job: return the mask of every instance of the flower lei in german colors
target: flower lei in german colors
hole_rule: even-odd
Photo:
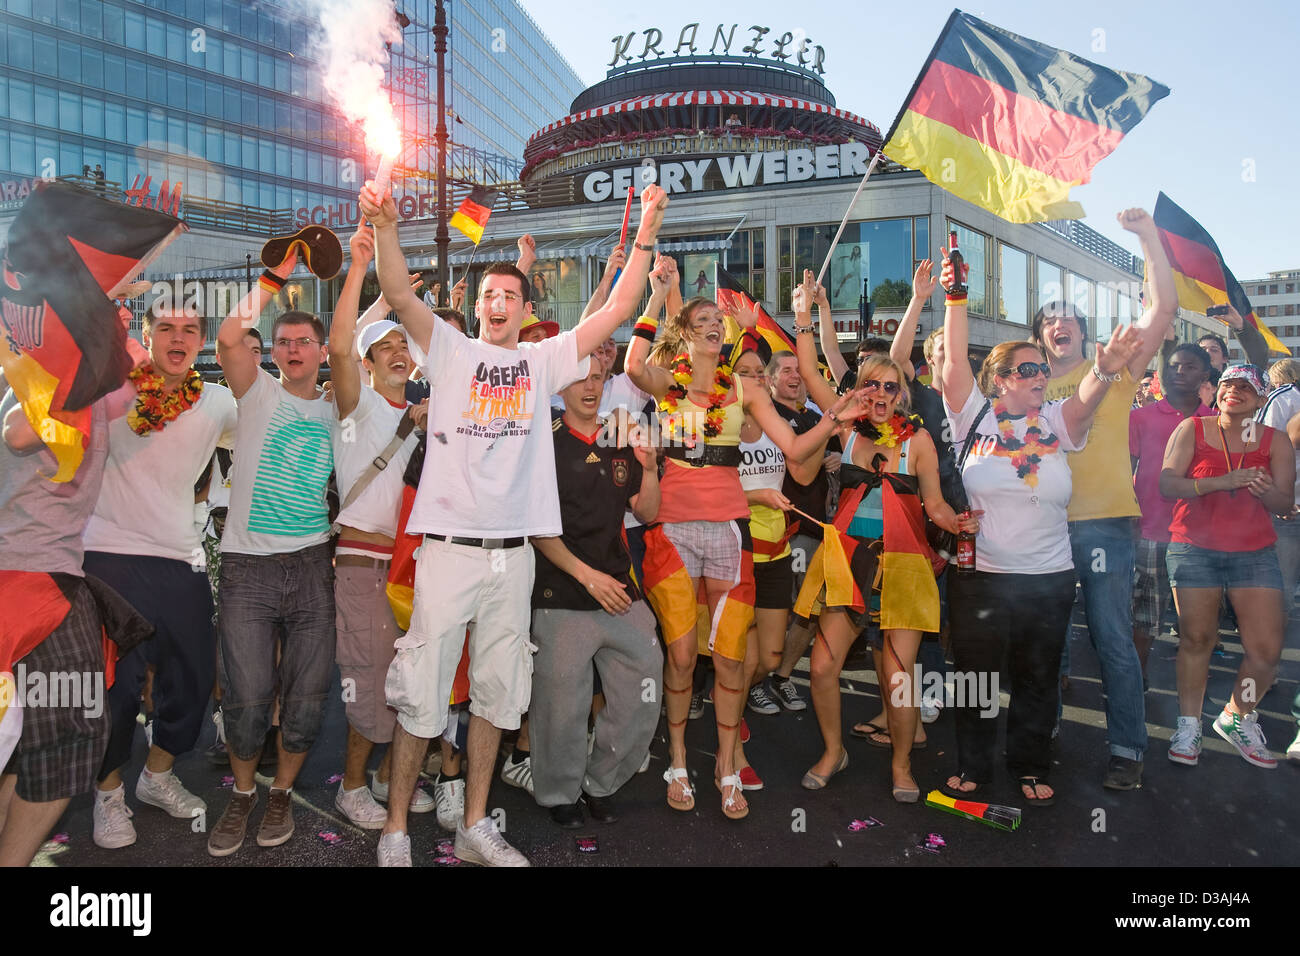
[[[715,371],[713,387],[709,395],[705,423],[703,430],[706,439],[715,437],[721,433],[725,414],[722,407],[732,387],[732,379],[729,369],[721,362]],[[672,365],[674,384],[670,386],[659,406],[661,410],[672,415],[678,411],[678,402],[687,396],[687,387],[693,378],[693,368],[688,352],[683,351],[676,356]]]
[[[1059,445],[1059,437],[1050,433],[1044,434],[1039,425],[1039,416],[1035,410],[1026,416],[1026,430],[1024,442],[1016,438],[1014,432],[1014,418],[999,399],[993,406],[999,434],[996,440],[995,454],[1009,457],[1019,477],[1031,488],[1036,488],[1038,481],[1037,473],[1043,455],[1057,452]]]
[[[914,435],[917,430],[918,419],[909,417],[900,412],[895,412],[889,421],[877,426],[865,417],[857,419],[853,428],[860,434],[876,443],[885,447],[892,448]]]
[[[143,436],[152,431],[159,431],[185,411],[192,407],[199,397],[203,387],[203,380],[197,372],[191,369],[180,387],[170,393],[165,390],[162,376],[150,362],[129,372],[128,377],[137,390],[137,395],[133,408],[128,412],[127,421],[134,432]]]

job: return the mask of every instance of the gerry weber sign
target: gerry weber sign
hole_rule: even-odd
[[[755,25],[742,32],[739,42],[744,43],[748,34],[748,42],[740,49],[739,54],[754,57],[764,56],[784,63],[788,60],[821,75],[825,75],[824,62],[825,51],[821,45],[813,45],[802,29],[775,34],[769,27]],[[699,22],[686,25],[679,33],[678,42],[670,54],[659,46],[665,40],[662,31],[654,27],[615,36],[612,40],[615,54],[607,66],[615,68],[636,58],[643,61],[651,57],[696,55]],[[735,39],[740,24],[732,24],[728,30],[720,23],[715,30],[708,55],[728,55]],[[639,53],[632,52],[639,33],[645,36]]]
[[[866,144],[852,141],[841,144],[674,162],[653,163],[649,160],[643,165],[591,172],[582,179],[582,195],[591,202],[625,198],[629,187],[639,189],[656,182],[669,194],[839,178],[864,176],[870,153]]]

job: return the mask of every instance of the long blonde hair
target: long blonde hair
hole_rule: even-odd
[[[910,407],[910,392],[908,386],[908,380],[902,367],[886,353],[873,353],[860,364],[857,372],[856,387],[860,387],[869,378],[875,378],[879,372],[886,370],[892,370],[896,373],[899,389],[896,410],[906,414]]]

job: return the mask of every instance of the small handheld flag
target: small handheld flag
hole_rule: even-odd
[[[1015,831],[1020,824],[1022,813],[1021,809],[1002,805],[995,805],[955,799],[933,789],[926,797],[926,805],[957,816],[961,816],[1006,831]]]
[[[1009,32],[954,9],[881,148],[894,161],[922,172],[931,182],[1014,223],[1083,218],[1083,207],[1069,199],[1070,187],[1088,182],[1092,170],[1170,89],[1140,74],[1112,70],[1064,51]]]
[[[739,281],[719,265],[715,265],[715,278],[716,300],[719,307],[725,314],[732,315],[740,308],[746,308],[757,312],[758,319],[756,331],[767,344],[773,352],[784,351],[795,352],[795,345],[792,339],[785,331],[749,294]]]
[[[498,192],[482,187],[474,187],[449,221],[449,225],[455,228],[467,237],[477,246],[481,240],[486,225],[490,216]]]
[[[1291,354],[1289,349],[1257,318],[1244,291],[1227,266],[1216,244],[1204,228],[1161,191],[1152,217],[1172,269],[1181,307],[1204,314],[1209,307],[1231,304],[1244,321],[1257,329],[1273,351]]]

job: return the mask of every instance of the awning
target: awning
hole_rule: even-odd
[[[809,100],[743,91],[685,91],[629,99],[569,115],[540,129],[529,139],[529,143],[562,127],[588,119],[625,112],[691,105],[742,106],[769,106],[829,115],[864,127],[879,135],[879,129],[867,120],[850,112]]]
[[[719,251],[731,249],[731,242],[725,239],[690,240],[676,241],[671,240],[658,242],[657,247],[660,252],[707,251]]]

